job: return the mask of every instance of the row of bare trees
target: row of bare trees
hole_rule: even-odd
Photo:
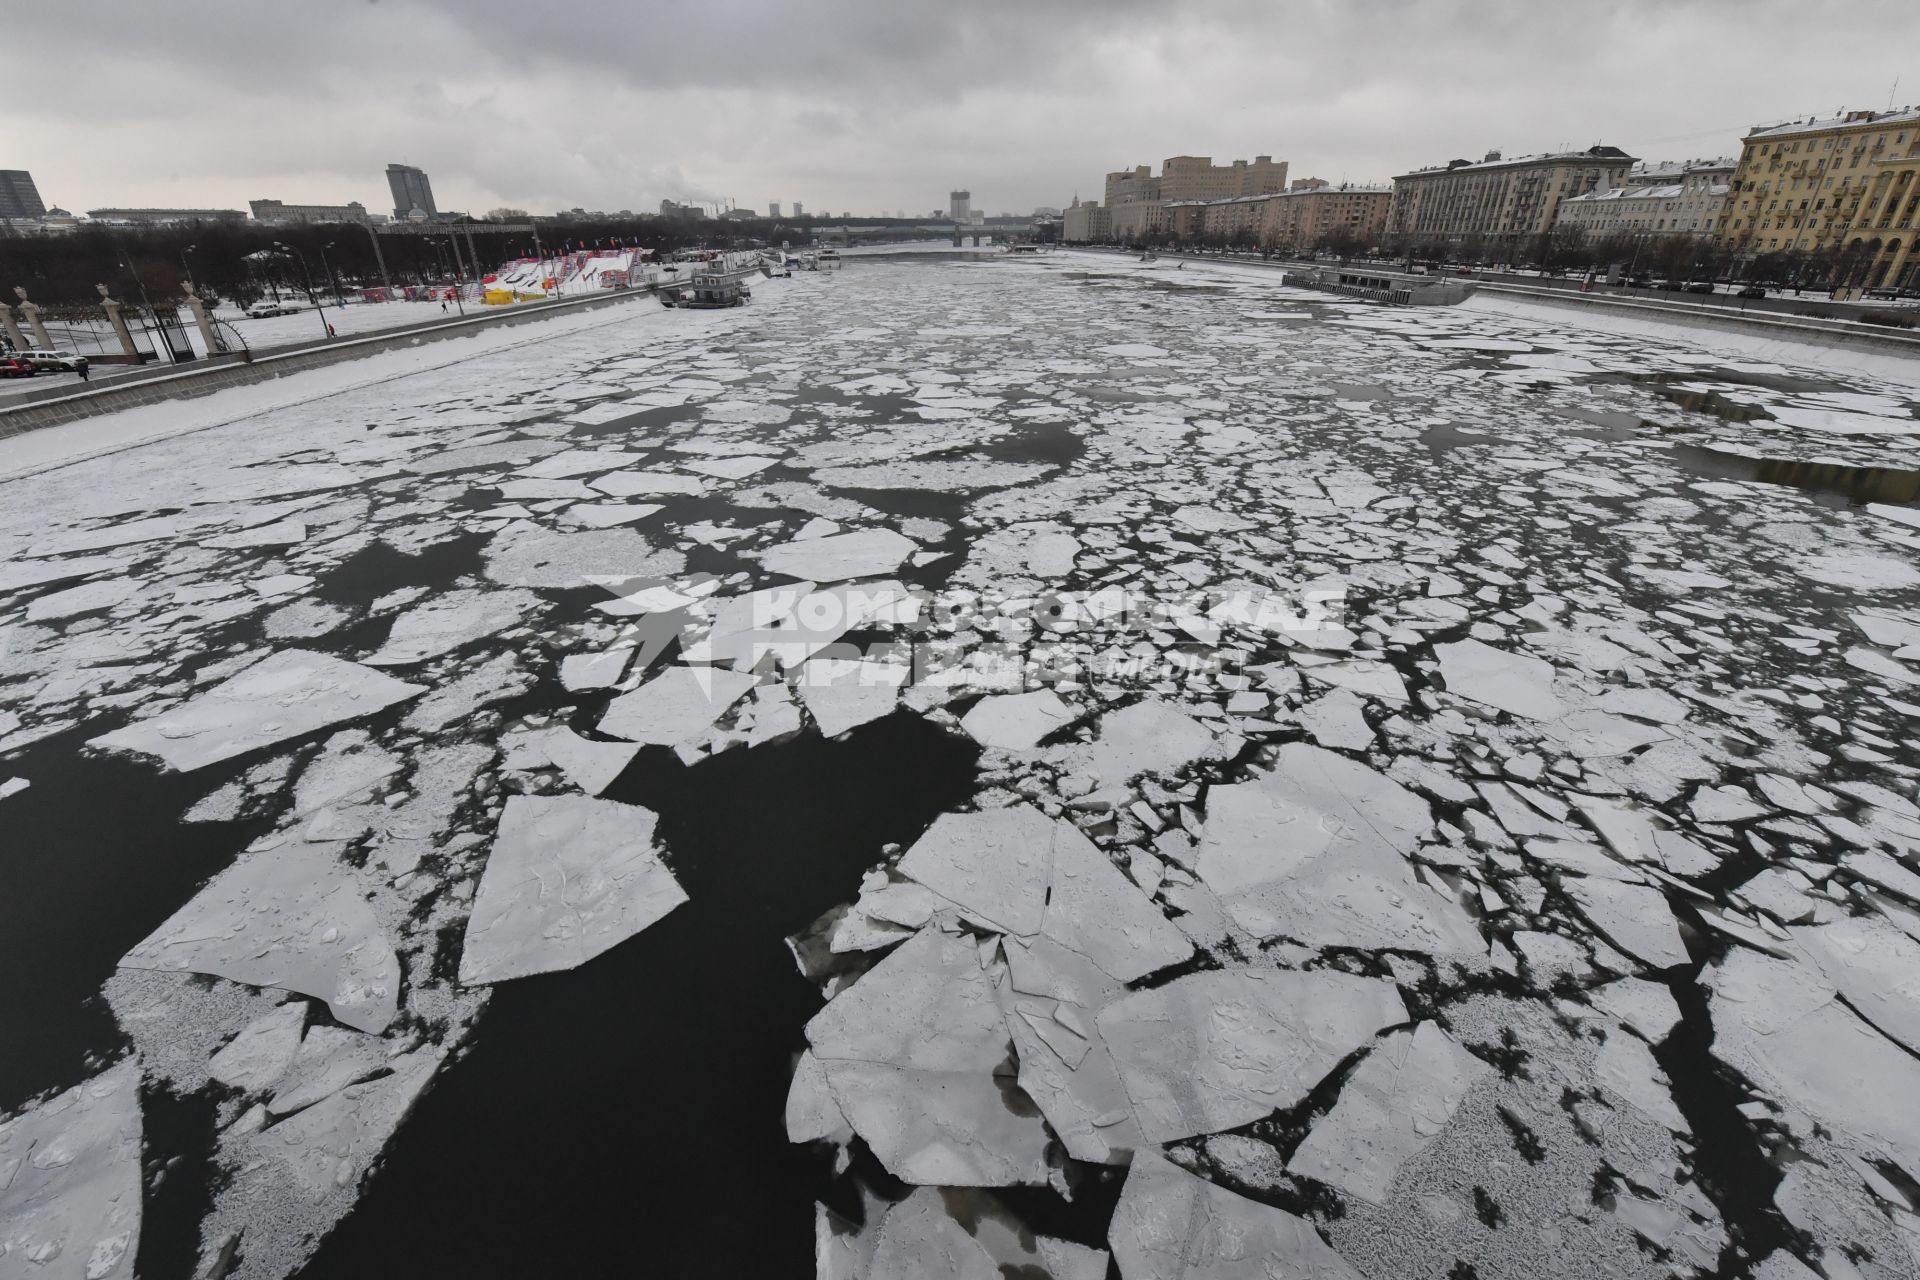
[[[1785,290],[1824,291],[1839,287],[1920,287],[1920,256],[1916,256],[1899,281],[1883,281],[1884,258],[1876,248],[1845,246],[1820,250],[1743,253],[1719,246],[1705,237],[1635,233],[1596,235],[1565,225],[1543,235],[1439,237],[1393,236],[1370,243],[1343,229],[1310,247],[1264,243],[1252,227],[1229,234],[1200,232],[1178,239],[1165,230],[1135,233],[1124,245],[1135,250],[1174,247],[1273,254],[1317,252],[1344,258],[1361,256],[1485,267],[1511,267],[1560,274],[1608,274],[1685,281],[1750,281]]]
[[[470,239],[482,273],[536,250],[533,235],[499,230],[493,222],[448,223],[445,234],[381,236],[378,254],[366,227],[356,224],[265,226],[245,222],[213,221],[140,227],[89,225],[65,235],[0,235],[0,290],[23,286],[35,301],[48,305],[84,305],[98,301],[97,284],[128,303],[175,303],[188,283],[202,296],[243,306],[270,294],[304,295],[308,284],[298,258],[275,248],[284,243],[304,257],[315,288],[329,295],[383,284],[382,259],[388,281],[395,285],[451,282],[456,268],[449,236],[458,232],[465,277],[470,280],[476,263],[464,260]],[[541,221],[539,236],[542,250],[550,255],[568,247],[638,246],[663,253],[690,246],[728,248],[750,243],[805,242],[810,229],[766,220],[681,221],[643,217]]]

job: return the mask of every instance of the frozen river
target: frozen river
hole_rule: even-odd
[[[1491,303],[1390,311],[1280,288],[1258,271],[1061,254],[1030,261],[872,260],[763,285],[748,309],[692,314],[640,303],[517,331],[480,358],[375,356],[349,385],[284,379],[273,405],[229,420],[235,392],[167,407],[167,426],[212,425],[0,485],[0,1117],[0,1278],[559,1275],[1162,1278],[1915,1277],[1920,1258],[1920,397],[1913,374],[1785,345],[1592,329]]]

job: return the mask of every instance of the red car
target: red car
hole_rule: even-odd
[[[0,377],[31,377],[37,372],[36,366],[23,360],[10,356],[0,355]]]

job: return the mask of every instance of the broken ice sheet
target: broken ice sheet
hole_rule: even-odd
[[[456,590],[436,597],[397,616],[382,648],[364,661],[371,666],[415,665],[520,623],[542,607],[541,599],[528,590],[500,590]]]
[[[142,1124],[139,1061],[130,1059],[0,1124],[0,1275],[12,1280],[34,1277],[46,1280],[129,1280],[134,1274],[142,1216]]]
[[[621,643],[596,653],[569,655],[562,659],[559,673],[562,686],[570,692],[611,687],[619,683],[637,647],[631,643]]]
[[[292,841],[265,852],[243,855],[120,961],[120,967],[209,974],[252,985],[296,991],[327,1002],[337,1021],[378,1034],[393,1020],[399,998],[400,968],[392,943],[367,902],[357,871],[340,860],[342,845]]]
[[[246,1139],[244,1150],[252,1157],[237,1175],[241,1187],[269,1174],[259,1166],[265,1161],[289,1174],[301,1197],[314,1204],[345,1191],[350,1195],[415,1104],[439,1066],[439,1049],[426,1045],[391,1060],[389,1073],[339,1090]]]
[[[174,770],[189,771],[342,721],[370,715],[424,691],[424,686],[405,683],[377,671],[321,653],[284,649],[249,667],[183,705],[93,739],[88,745],[157,757]]]
[[[1610,1097],[1628,1103],[1653,1120],[1678,1133],[1688,1132],[1686,1122],[1671,1096],[1669,1082],[1646,1043],[1623,1030],[1612,1029],[1596,1055],[1594,1068],[1595,1080]]]
[[[572,783],[588,795],[597,796],[615,781],[641,750],[641,744],[626,742],[602,742],[586,738],[563,726],[546,732],[537,745]]]
[[[1109,1226],[1108,1241],[1125,1280],[1250,1280],[1254,1277],[1299,1277],[1303,1280],[1363,1280],[1363,1275],[1322,1240],[1311,1221],[1243,1197],[1185,1171],[1155,1151],[1137,1152]]]
[[[1365,718],[1362,703],[1358,695],[1342,687],[1309,702],[1300,710],[1299,718],[1302,725],[1321,747],[1366,752],[1376,735]]]
[[[1433,646],[1440,663],[1440,673],[1449,693],[1514,715],[1537,720],[1559,719],[1564,709],[1552,690],[1554,667],[1544,660],[1499,649],[1472,639]]]
[[[1920,1055],[1920,943],[1874,916],[1843,917],[1827,924],[1791,929],[1794,941],[1815,961],[1824,977],[1862,1017],[1886,1035]]]
[[[1130,993],[1106,1005],[1096,1019],[1131,1098],[1143,1132],[1149,1140],[1162,1142],[1238,1126],[1299,1102],[1341,1060],[1384,1028],[1408,1020],[1394,983],[1331,971],[1243,969],[1191,973],[1159,987]]]
[[[979,812],[941,815],[907,851],[897,870],[1003,930],[1022,936],[1036,934],[1041,927],[1052,866],[1053,820],[1025,804]]]
[[[603,578],[618,579],[676,574],[684,568],[685,556],[678,551],[657,549],[633,529],[617,528],[563,532],[531,526],[510,526],[491,537],[483,551],[486,577],[507,586],[566,589],[575,588]]]
[[[1011,1046],[993,988],[972,942],[928,927],[898,947],[850,987],[836,995],[806,1026],[806,1037],[847,1120],[892,1174],[906,1182],[925,1185],[984,1186],[1046,1183],[1047,1129],[1030,1107],[1010,1108],[1006,1091],[1014,1086],[995,1075],[1011,1058]]]
[[[1002,1280],[1006,1277],[1032,1277],[1036,1280],[1105,1280],[1108,1261],[1106,1252],[1034,1232],[983,1193],[944,1188],[921,1187],[887,1211],[878,1228],[874,1254],[862,1280],[914,1277],[918,1280]]]
[[[910,539],[889,529],[872,528],[811,539],[792,541],[760,552],[761,561],[768,571],[811,582],[831,582],[880,576],[894,572],[919,547]]]
[[[1210,788],[1198,862],[1200,878],[1222,898],[1237,923],[1258,938],[1284,935],[1314,945],[1405,948],[1437,954],[1480,953],[1485,945],[1472,919],[1456,901],[1420,882],[1406,858],[1433,827],[1427,802],[1369,767],[1308,743],[1290,743],[1279,748],[1273,772],[1256,774],[1250,781]]]
[[[1071,707],[1050,690],[1041,690],[1021,694],[991,695],[981,698],[961,720],[962,728],[982,745],[1007,750],[1027,750],[1037,746],[1040,740],[1071,721],[1075,714]]]
[[[1144,772],[1169,774],[1209,755],[1218,744],[1214,734],[1187,713],[1163,701],[1148,698],[1100,718],[1096,740],[1090,743],[1072,743],[1049,749],[1047,755],[1072,771],[1089,773],[1108,786],[1120,785]]]
[[[291,1066],[300,1049],[306,1025],[307,1009],[304,1001],[289,1000],[273,1011],[250,1022],[209,1060],[208,1073],[214,1080],[250,1092],[261,1092],[279,1081]]]
[[[1384,1204],[1401,1166],[1420,1152],[1448,1122],[1471,1086],[1491,1069],[1448,1037],[1433,1021],[1422,1021],[1411,1031],[1396,1031],[1377,1044],[1343,1086],[1334,1109],[1316,1123],[1288,1163],[1288,1172],[1322,1181],[1376,1204]]]
[[[1053,822],[1050,885],[1040,934],[1085,957],[1118,981],[1128,982],[1189,958],[1193,946],[1152,901],[1073,825],[1063,819]]]
[[[653,844],[656,815],[645,808],[582,796],[508,796],[467,925],[459,972],[462,984],[477,985],[576,967],[634,935],[688,899]]]
[[[373,1076],[384,1068],[388,1056],[386,1043],[381,1039],[338,1027],[318,1025],[306,1030],[298,1051],[267,1105],[270,1114],[280,1115],[299,1110],[354,1084]]]
[[[1678,1005],[1667,986],[1629,976],[1593,989],[1588,993],[1595,1006],[1637,1031],[1651,1044],[1659,1045],[1682,1019]]]
[[[758,676],[708,667],[672,666],[637,689],[612,700],[597,727],[604,734],[640,743],[672,746],[700,737],[757,682]]]
[[[1712,1053],[1744,1075],[1779,1106],[1805,1112],[1835,1131],[1844,1145],[1890,1158],[1906,1170],[1920,1169],[1920,1109],[1903,1104],[1920,1096],[1920,1060],[1855,1015],[1810,965],[1776,958],[1737,945],[1702,977],[1712,992],[1709,1006],[1714,1032]]]
[[[1658,969],[1689,962],[1689,956],[1663,892],[1651,887],[1608,878],[1569,875],[1562,877],[1562,886],[1581,911],[1608,940],[1628,954]]]

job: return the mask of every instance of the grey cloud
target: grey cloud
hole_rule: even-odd
[[[805,201],[813,209],[932,209],[957,184],[994,212],[1098,194],[1105,170],[1186,152],[1288,158],[1296,174],[1372,181],[1454,156],[1608,142],[1657,159],[1730,152],[1749,123],[1846,106],[1879,106],[1920,38],[1920,6],[1886,0],[1817,7],[1787,0],[1625,0],[1605,6],[1459,0],[833,0],[797,6],[764,0],[380,0],[175,0],[167,24],[130,23],[118,0],[72,0],[8,13],[9,91],[0,112],[7,166],[33,169],[49,197],[70,206],[147,203],[237,204],[253,196],[385,203],[381,168],[392,159],[424,165],[448,207],[647,207],[663,196]]]

